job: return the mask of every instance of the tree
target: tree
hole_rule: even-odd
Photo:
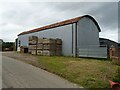
[[[3,42],[2,45],[2,50],[4,51],[6,48],[11,51],[14,49],[14,42]]]

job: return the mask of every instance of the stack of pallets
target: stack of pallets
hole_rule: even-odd
[[[36,55],[37,53],[37,47],[38,37],[36,36],[30,36],[29,39],[29,48],[28,46],[29,50],[29,53],[32,54]]]
[[[37,51],[37,55],[43,55],[43,38],[38,38]]]
[[[47,38],[43,40],[43,55],[47,56],[51,56],[55,55],[55,39],[47,39]]]
[[[54,39],[42,38],[38,38],[35,36],[36,37],[32,36],[30,37],[29,38],[29,52],[32,54],[42,55],[46,56],[61,55],[62,55],[62,40],[60,39]]]
[[[55,52],[56,50],[56,55],[60,56],[61,54],[62,56],[62,40],[60,39],[56,39],[56,47]]]

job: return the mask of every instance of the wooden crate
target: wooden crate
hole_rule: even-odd
[[[29,44],[37,44],[38,40],[38,37],[36,36],[30,36],[29,39]]]
[[[29,45],[29,49],[37,49],[37,45]]]
[[[55,42],[55,39],[49,39],[45,38],[44,40],[43,38],[43,44],[55,44],[56,40]]]
[[[41,50],[37,50],[37,55],[43,55],[43,51]]]
[[[42,38],[38,38],[38,44],[42,44],[44,39]]]
[[[38,44],[37,47],[37,49],[41,49],[42,51],[43,47],[43,44]]]
[[[28,49],[28,53],[31,54],[31,49]]]
[[[29,39],[29,41],[36,40],[38,40],[38,37],[36,36],[30,36]]]
[[[56,50],[62,50],[62,45],[58,44],[60,45],[56,45]]]
[[[44,50],[43,51],[43,55],[46,56],[51,56],[55,55],[55,52],[54,51]]]
[[[31,54],[35,54],[48,56],[57,55],[62,55],[62,40],[57,38],[58,39],[53,39],[43,38],[39,38],[35,36],[31,36],[30,38],[29,36],[29,51]]]
[[[55,49],[55,45],[53,44],[44,44],[43,47],[44,50],[49,50],[54,51]]]
[[[36,44],[37,44],[37,40],[31,40],[30,42],[29,40],[29,45]]]
[[[56,44],[57,44],[61,45],[62,44],[62,40],[57,38],[56,40]]]
[[[34,55],[38,54],[37,53],[36,50],[31,50],[31,54]]]

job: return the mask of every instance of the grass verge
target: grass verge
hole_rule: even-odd
[[[63,77],[68,80],[86,88],[109,88],[109,85],[108,80],[111,80],[119,82],[120,80],[120,66],[113,64],[111,61],[107,60],[92,59],[84,58],[80,58],[66,57],[50,56],[39,56],[27,54],[12,52],[5,52],[7,53],[3,53],[3,55],[20,60],[33,65],[37,67],[39,67],[48,71],[56,74],[62,77]]]
[[[112,64],[112,62],[107,60],[90,59],[84,58],[78,58],[66,57],[50,56],[34,56],[37,57],[39,63],[41,68],[65,78],[66,79],[79,85],[81,85],[86,88],[109,88],[109,84],[108,80],[113,80],[118,81],[120,80],[119,75],[118,67],[119,69],[120,67],[120,66]]]

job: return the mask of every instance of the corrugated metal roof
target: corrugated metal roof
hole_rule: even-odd
[[[92,17],[88,15],[83,15],[85,16],[82,16],[74,18],[60,22],[59,22],[49,25],[38,28],[31,30],[23,32],[19,34],[18,35],[18,36],[21,35],[27,34],[40,31],[43,30],[52,28],[65,25],[74,23],[80,20],[81,18],[86,17],[87,17],[93,20],[93,21],[96,25],[97,26],[99,31],[101,31],[99,26],[95,19]]]

